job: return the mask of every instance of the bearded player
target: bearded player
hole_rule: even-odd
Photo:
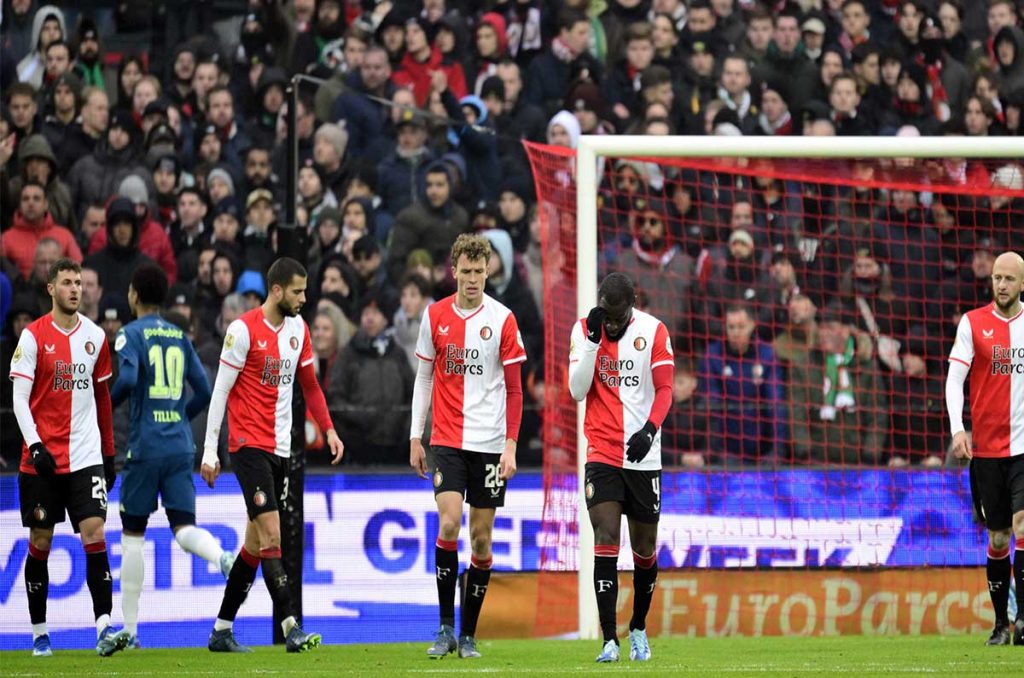
[[[634,564],[633,581],[634,587],[633,610],[629,626],[630,658],[636,661],[649,661],[651,652],[646,632],[646,620],[657,578],[656,542],[660,512],[661,446],[659,430],[671,404],[674,362],[670,339],[664,323],[635,307],[636,297],[633,281],[621,273],[611,273],[600,283],[598,305],[574,326],[571,336],[568,385],[575,401],[586,400],[584,431],[587,441],[587,459],[585,469],[585,494],[595,540],[594,584],[604,645],[596,662],[617,662],[621,656],[616,632],[617,568],[622,514],[627,516]]]
[[[274,262],[267,272],[267,301],[233,321],[227,329],[209,412],[201,474],[211,488],[219,475],[218,440],[226,406],[229,426],[228,445],[233,467],[249,513],[244,544],[229,573],[222,604],[207,646],[213,652],[249,652],[233,637],[233,621],[256,576],[256,569],[262,567],[264,580],[277,608],[291,610],[291,599],[282,560],[279,507],[288,501],[287,463],[290,456],[292,419],[292,391],[297,377],[307,406],[325,436],[336,465],[343,456],[343,445],[332,424],[325,399],[315,375],[309,328],[298,314],[305,301],[307,273],[296,260],[285,257]],[[302,652],[320,646],[321,634],[304,632],[293,614],[287,614],[282,623],[287,652]]]
[[[997,257],[992,270],[993,302],[962,315],[950,355],[946,386],[946,401],[956,457],[970,459],[971,485],[989,536],[987,552],[987,576],[990,595],[995,612],[995,626],[986,645],[1010,645],[1024,645],[1024,309],[1020,300],[1024,286],[1024,258],[1013,252],[1006,252]],[[970,374],[972,435],[969,443],[962,418],[964,400],[963,385]],[[1016,584],[1016,618],[1011,628],[1007,610],[1011,572]],[[1015,552],[1011,571],[1010,552],[1011,530],[1015,538]]]

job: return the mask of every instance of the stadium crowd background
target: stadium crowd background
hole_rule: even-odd
[[[492,2],[335,0],[79,1],[62,8],[29,0],[4,0],[0,67],[3,89],[0,154],[3,459],[10,469],[21,447],[10,409],[9,357],[22,327],[50,309],[44,276],[60,255],[84,262],[82,312],[102,325],[110,338],[131,319],[125,295],[133,266],[150,258],[162,264],[173,282],[165,316],[188,330],[213,380],[225,326],[264,297],[263,273],[275,256],[277,222],[284,218],[284,90],[292,74],[306,73],[325,82],[301,87],[298,109],[298,222],[311,233],[307,309],[322,382],[351,465],[407,465],[407,419],[416,357],[411,353],[425,305],[455,290],[446,254],[458,233],[483,230],[494,246],[488,292],[516,312],[530,360],[524,365],[527,406],[519,465],[540,464],[539,417],[544,390],[542,228],[523,140],[573,147],[581,134],[882,135],[1020,135],[1024,102],[1024,34],[1014,0],[807,0],[766,4],[745,0],[497,0]],[[868,201],[831,196],[861,219],[845,251],[815,257],[805,198],[771,178],[709,197],[709,175],[691,171],[660,178],[656,166],[622,161],[603,165],[602,264],[634,275],[650,310],[673,322],[679,357],[674,406],[665,430],[671,464],[790,462],[940,465],[946,438],[942,400],[943,361],[960,313],[989,301],[993,255],[1007,248],[1024,249],[1024,207],[1021,200],[922,196],[910,191],[874,191]],[[1019,165],[982,168],[980,180],[1011,190],[1024,188]],[[820,393],[822,378],[854,371],[854,383]],[[789,404],[822,401],[812,423]],[[115,413],[119,454],[124,454],[126,413]]]

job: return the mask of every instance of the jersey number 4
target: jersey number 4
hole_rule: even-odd
[[[149,350],[149,362],[153,369],[153,383],[149,389],[149,398],[179,400],[182,393],[185,356],[181,348],[175,345],[168,346],[164,352],[160,346],[154,345]]]

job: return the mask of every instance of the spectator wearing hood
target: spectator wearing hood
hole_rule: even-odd
[[[51,84],[49,99],[45,101],[43,106],[44,118],[42,130],[52,148],[56,153],[63,144],[64,138],[76,119],[78,112],[81,89],[80,80],[73,73],[66,73],[56,78]]]
[[[17,65],[18,81],[27,83],[37,90],[42,86],[45,68],[45,60],[44,56],[46,48],[49,44],[58,40],[64,40],[68,34],[66,28],[64,14],[59,8],[53,5],[46,5],[39,8],[34,15],[32,26],[31,50]]]
[[[497,225],[510,234],[516,253],[523,254],[526,250],[530,241],[530,235],[529,214],[533,199],[532,183],[528,175],[517,175],[506,177],[499,186],[498,215]]]
[[[629,276],[633,281],[638,291],[642,290],[649,302],[645,310],[665,320],[674,341],[686,331],[684,323],[689,315],[684,309],[689,309],[693,271],[693,259],[681,249],[673,239],[669,227],[668,210],[664,200],[638,196],[633,199],[629,212],[629,219],[632,237],[630,247],[619,253],[615,269]]]
[[[116,197],[107,208],[106,228],[108,239],[104,248],[86,257],[84,265],[97,271],[101,285],[107,294],[115,293],[126,297],[133,273],[142,264],[155,262],[139,250],[139,224],[134,205],[130,199],[122,197]]]
[[[473,44],[471,69],[467,74],[467,82],[472,83],[472,93],[482,97],[481,89],[484,81],[489,77],[497,75],[498,64],[507,57],[507,49],[508,43],[506,23],[504,17],[497,12],[487,12],[482,15],[475,28]]]
[[[261,74],[257,83],[252,111],[248,112],[248,120],[247,127],[252,140],[253,144],[265,147],[271,147],[276,143],[277,124],[278,116],[285,99],[285,91],[288,84],[288,78],[284,70],[276,67],[265,68]]]
[[[143,179],[137,175],[129,175],[123,179],[118,187],[117,196],[129,200],[133,206],[138,231],[137,244],[140,252],[154,261],[166,272],[170,285],[177,281],[177,264],[173,247],[167,233],[159,221],[153,218],[149,196],[149,192]],[[89,254],[97,253],[107,246],[109,229],[100,230],[94,234],[88,250]]]
[[[498,189],[501,179],[501,169],[498,154],[498,141],[492,122],[489,118],[488,108],[480,98],[474,95],[468,95],[459,100],[457,104],[447,90],[442,96],[449,118],[458,122],[450,127],[448,135],[449,142],[465,160],[467,187],[473,200],[496,201],[498,197]]]
[[[993,48],[1000,81],[999,90],[1004,95],[1014,91],[1024,86],[1024,30],[1016,26],[1005,26],[998,31],[993,42]]]
[[[465,75],[459,62],[447,63],[439,50],[430,45],[423,18],[413,17],[406,21],[405,28],[406,52],[392,78],[397,87],[411,87],[415,96],[417,106],[423,108],[427,105],[435,80],[444,77],[447,86],[458,99],[467,95]]]
[[[106,85],[106,80],[108,76],[105,72],[99,34],[95,21],[88,17],[82,17],[79,22],[75,34],[76,47],[74,51],[76,56],[74,70],[84,86],[93,86],[104,89]]]
[[[114,113],[105,137],[99,141],[93,153],[78,160],[67,175],[67,182],[75,201],[75,214],[81,214],[86,206],[95,202],[104,202],[115,193],[125,177],[134,174],[144,178],[147,183],[147,191],[150,195],[155,192],[150,176],[139,158],[137,149],[139,130],[128,112],[119,110]]]
[[[29,181],[34,181],[45,187],[47,206],[54,223],[65,227],[74,232],[77,225],[76,214],[73,209],[72,196],[66,184],[59,178],[57,160],[45,136],[36,133],[22,141],[18,146],[18,153],[20,173],[9,182],[8,193],[13,196],[19,195],[23,185]]]
[[[60,256],[65,256],[77,262],[82,262],[82,254],[71,232],[66,228],[55,223],[49,211],[44,187],[37,181],[30,179],[20,188],[19,207],[14,214],[12,227],[4,231],[2,239],[4,257],[13,262],[23,277],[27,279],[31,274],[37,245],[41,240],[52,239],[60,245]]]
[[[396,306],[392,300],[370,294],[361,302],[360,327],[333,366],[326,395],[341,437],[349,451],[345,462],[356,465],[400,465],[408,462],[407,436],[408,416],[405,406],[411,397],[415,375],[404,353],[395,341],[393,329],[389,325]]]
[[[915,62],[904,63],[896,84],[895,95],[890,109],[886,112],[884,124],[880,125],[880,134],[892,134],[905,125],[916,127],[922,136],[934,136],[940,132],[940,124],[934,113],[929,95],[928,80],[926,70]]]
[[[414,249],[425,248],[439,259],[444,259],[458,235],[468,231],[469,217],[465,209],[451,199],[452,184],[450,171],[441,162],[430,164],[426,171],[426,188],[420,201],[399,212],[392,231],[389,255],[390,261],[389,270],[391,280],[398,281],[403,274],[406,258]]]
[[[376,238],[379,244],[386,243],[388,239],[386,232],[382,238],[378,227],[376,215],[371,198],[359,196],[349,198],[345,201],[340,211],[341,236],[345,239],[352,238],[357,232],[360,236],[370,234]]]
[[[235,197],[226,197],[215,204],[212,210],[212,224],[210,241],[217,249],[230,253],[239,261],[245,261],[245,251],[241,239],[241,230],[242,220],[240,207]]]
[[[520,272],[511,238],[506,231],[498,229],[489,229],[480,232],[492,245],[491,257],[488,263],[486,286],[486,293],[509,308],[516,318],[528,356],[543,356],[543,326],[540,314],[530,291]],[[529,367],[524,364],[524,376]]]

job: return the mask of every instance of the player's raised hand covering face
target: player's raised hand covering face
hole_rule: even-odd
[[[58,271],[56,277],[48,283],[47,288],[57,307],[61,312],[70,315],[78,311],[81,298],[81,274],[72,270]]]
[[[272,287],[271,294],[276,302],[280,313],[285,317],[294,317],[298,315],[305,302],[305,297],[307,278],[303,276],[296,275],[288,285],[284,287],[276,285]]]
[[[636,298],[633,283],[628,277],[620,273],[611,273],[602,282],[599,289],[599,307],[605,311],[605,315],[603,323],[605,332],[610,340],[616,341],[622,337],[632,318],[632,313]]]

